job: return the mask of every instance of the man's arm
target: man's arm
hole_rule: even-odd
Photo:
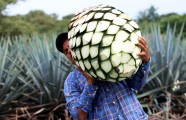
[[[145,84],[148,77],[148,74],[150,70],[150,65],[151,61],[150,59],[148,63],[143,63],[140,67],[136,73],[132,78],[126,79],[126,83],[127,83],[129,87],[139,91],[141,91]]]
[[[68,76],[65,82],[64,91],[66,99],[67,104],[67,108],[71,114],[74,119],[86,120],[87,116],[87,113],[91,110],[92,106],[92,102],[95,96],[97,90],[97,86],[93,85],[94,81],[91,80],[91,76],[89,79],[86,75],[82,75],[82,73],[78,72],[77,75],[71,74]],[[86,79],[86,80],[83,91],[81,91],[77,83],[77,80],[74,79]],[[81,84],[83,83],[78,83]]]
[[[150,64],[151,62],[149,52],[149,48],[147,42],[143,37],[139,37],[138,39],[139,41],[138,45],[141,49],[141,52],[138,54],[139,58],[140,56],[142,60],[142,64],[139,68],[137,72],[133,77],[134,78],[127,79],[126,81],[129,86],[130,87],[136,90],[142,90],[143,86],[144,86],[148,76],[148,74],[150,70]]]
[[[91,77],[84,71],[78,66],[77,65],[78,70],[80,70],[82,74],[83,74],[86,79],[88,83],[94,85],[95,84],[95,80]],[[87,112],[85,112],[81,109],[78,109],[79,117],[80,120],[86,120],[87,116]]]

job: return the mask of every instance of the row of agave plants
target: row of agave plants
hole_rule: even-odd
[[[22,36],[12,37],[1,37],[0,40],[0,108],[0,119],[6,120],[29,119],[51,119],[49,120],[58,119],[70,119],[68,113],[65,109],[65,100],[63,90],[64,81],[68,74],[74,67],[72,64],[70,64],[64,55],[58,52],[55,47],[55,39],[57,34],[44,35]],[[150,31],[143,31],[144,35],[147,39],[149,44],[152,62],[151,69],[147,83],[143,90],[143,91],[137,93],[138,98],[151,119],[186,119],[186,99],[185,95],[186,91],[186,57],[185,53],[186,49],[186,40],[182,36],[183,29],[180,30],[180,35],[175,35],[176,27],[172,28],[168,25],[167,28],[167,32],[165,35],[161,35],[160,27],[153,24]]]
[[[0,43],[0,105],[0,119],[4,120],[8,120],[27,119],[64,119],[66,114],[64,110],[65,108],[65,101],[63,93],[63,87],[64,81],[68,74],[73,68],[74,66],[68,62],[66,58],[56,50],[54,42],[56,35],[54,34],[49,36],[43,35],[33,35],[32,37],[26,36],[20,36],[12,38],[8,37],[4,38],[1,38]]]
[[[150,116],[149,120],[150,119],[164,120],[173,119],[178,120],[186,119],[186,52],[185,54],[186,48],[186,39],[182,38],[183,29],[183,28],[185,24],[183,24],[181,29],[179,35],[175,34],[176,30],[176,26],[175,24],[174,28],[170,28],[170,25],[167,26],[166,34],[165,35],[161,35],[161,31],[159,26],[153,25],[152,24],[150,35],[148,31],[145,34],[149,43],[152,62],[151,69],[147,83],[145,87],[141,93],[138,93],[138,97],[141,101],[142,104],[146,111]]]

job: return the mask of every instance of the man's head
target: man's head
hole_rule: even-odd
[[[56,41],[56,47],[58,50],[59,51],[65,54],[66,57],[74,64],[75,64],[75,61],[71,54],[71,50],[69,46],[68,34],[65,32],[66,33],[62,33],[57,36]]]
[[[63,43],[68,40],[68,35],[65,31],[64,33],[59,34],[56,39],[56,47],[58,50],[59,51],[63,53],[64,53],[63,48]]]

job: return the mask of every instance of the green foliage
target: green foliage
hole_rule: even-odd
[[[171,27],[174,27],[176,25],[178,29],[181,29],[183,22],[185,22],[186,20],[186,14],[182,15],[181,15],[174,13],[169,13],[171,14],[162,15],[160,20],[158,21],[161,26],[160,26],[163,31],[164,29],[163,33],[166,29],[167,24],[170,24]],[[186,31],[186,24],[183,29],[183,31],[184,31]],[[186,33],[184,32],[183,34],[183,36],[186,36]],[[179,33],[179,31],[176,31],[177,36]]]
[[[32,70],[31,69],[30,74],[33,74],[32,79],[33,77],[34,82],[37,87],[35,88],[36,90],[39,89],[40,93],[35,97],[37,98],[40,96],[40,100],[39,102],[43,104],[45,103],[49,103],[55,101],[64,101],[63,90],[63,85],[64,81],[68,74],[72,69],[73,68],[72,64],[70,64],[64,55],[60,56],[61,53],[57,52],[56,54],[56,50],[54,42],[50,42],[49,37],[46,37],[45,34],[42,38],[43,40],[37,36],[34,36],[31,41],[29,46],[28,47],[28,53],[26,54],[30,54],[30,57],[29,62],[30,66],[27,66],[28,71],[31,66]],[[51,35],[50,39],[51,38],[53,38],[55,41],[55,35]],[[40,95],[42,92],[42,97]],[[38,48],[40,49],[35,49]]]
[[[184,23],[182,26],[182,29],[180,30],[180,34],[176,37],[175,33],[176,29],[176,27],[172,30],[168,24],[167,28],[167,31],[165,36],[163,35],[161,35],[160,28],[155,26],[153,27],[152,28],[152,34],[147,33],[148,35],[149,44],[150,48],[152,62],[153,64],[151,70],[151,75],[152,75],[148,80],[148,84],[146,85],[146,89],[143,90],[149,92],[150,89],[152,89],[155,93],[154,88],[160,89],[158,88],[162,87],[166,87],[170,85],[171,85],[178,80],[183,81],[185,80],[186,72],[183,68],[185,68],[186,67],[185,64],[186,60],[184,56],[185,56],[184,52],[183,52],[185,49],[183,45],[181,40],[183,29]],[[171,88],[167,88],[165,89],[171,92]],[[182,93],[185,93],[186,91],[185,92],[182,88],[181,90],[183,90]]]
[[[4,10],[7,6],[7,5],[14,4],[19,0],[0,0],[0,15],[3,9]]]
[[[64,16],[60,22],[59,20],[59,25],[57,29],[57,32],[63,32],[68,31],[68,26],[70,22],[70,21],[74,15],[75,14],[69,14],[71,15]]]
[[[42,11],[38,10],[29,12],[29,13],[25,15],[7,16],[6,17],[6,13],[2,14],[8,5],[16,4],[15,3],[20,0],[0,0],[0,36],[11,36],[27,34],[27,35],[31,35],[34,33],[47,33],[47,34],[55,32],[59,33],[64,32],[68,30],[68,25],[73,15],[73,14],[68,15],[59,20],[57,15],[56,14],[52,14],[50,15],[46,14]]]
[[[28,34],[26,35],[31,35],[34,33],[47,33],[47,34],[55,32],[59,33],[64,32],[68,30],[68,25],[73,15],[73,14],[66,16],[63,17],[62,20],[58,20],[56,15],[52,14],[53,15],[48,15],[46,14],[42,11],[36,10],[38,11],[32,11],[26,15],[24,16],[16,15],[18,16],[9,16],[11,17],[6,16],[2,16],[0,20],[0,36],[4,36],[8,35],[12,36],[19,35]]]
[[[75,15],[71,14],[63,17],[59,19],[58,18],[56,14],[53,14],[49,15],[39,10],[35,10],[37,11],[32,11],[27,14],[22,16],[18,15],[14,16],[8,16],[0,14],[0,36],[2,36],[11,35],[11,36],[23,34],[28,34],[30,35],[34,33],[48,33],[55,32],[60,33],[66,31],[68,31],[68,26],[72,17]],[[151,28],[151,24],[152,22],[160,25],[161,31],[164,35],[166,32],[166,27],[169,23],[172,28],[176,23],[178,29],[181,29],[182,24],[186,19],[186,14],[180,15],[175,13],[171,13],[164,15],[158,15],[157,10],[154,6],[152,6],[148,9],[140,12],[139,13],[137,21],[141,28],[142,29],[150,30]],[[9,2],[4,0],[0,0],[0,5],[4,6],[5,7],[0,7],[1,8],[5,9],[7,5],[18,2],[15,0],[9,0]],[[185,31],[186,31],[186,26],[184,26],[184,30]],[[176,31],[177,36],[179,33],[179,31]],[[186,33],[184,32],[183,35],[184,36],[186,36]]]
[[[6,36],[4,35],[10,35],[12,36],[24,34],[29,34],[33,32],[34,30],[35,32],[35,29],[33,25],[31,23],[27,22],[24,21],[22,16],[15,16],[11,17],[3,17],[1,20],[2,25],[0,27],[0,32],[1,30],[0,35]]]
[[[26,75],[24,68],[24,64],[23,64],[27,58],[27,56],[24,56],[20,57],[20,51],[22,46],[20,44],[19,48],[15,46],[14,49],[15,51],[12,50],[10,46],[11,46],[12,42],[11,44],[10,39],[9,39],[5,42],[1,42],[1,51],[0,56],[1,54],[0,65],[0,85],[1,83],[0,90],[0,95],[1,93],[0,100],[1,101],[0,108],[2,110],[7,109],[11,107],[11,103],[12,104],[18,100],[19,100],[19,97],[23,95],[27,89],[29,83],[31,82],[30,77],[29,75]],[[6,111],[2,111],[0,112],[4,112]]]
[[[138,19],[139,22],[147,21],[148,22],[156,21],[159,17],[158,13],[156,11],[157,9],[153,6],[150,7],[150,8],[144,11],[139,12]]]
[[[40,33],[46,33],[56,31],[56,29],[58,25],[59,22],[52,16],[50,16],[46,14],[42,11],[36,10],[38,11],[32,11],[25,16],[24,15],[23,20],[28,22],[29,24],[30,22],[30,25],[34,26],[35,30],[36,31]]]
[[[175,26],[172,30],[169,24],[167,27],[166,33],[165,35],[161,34],[160,27],[155,25],[151,27],[151,33],[147,32],[146,35],[149,42],[151,57],[152,64],[149,78],[145,87],[142,92],[138,94],[138,98],[141,99],[146,96],[148,96],[147,98],[149,103],[145,104],[149,114],[153,114],[153,112],[165,111],[166,112],[161,112],[164,114],[162,119],[165,119],[170,117],[170,111],[174,113],[176,111],[172,108],[178,108],[179,113],[183,113],[185,106],[186,108],[186,100],[182,97],[186,92],[186,88],[185,90],[186,84],[186,63],[185,65],[186,61],[185,53],[183,52],[186,48],[185,44],[185,40],[182,40],[182,34],[184,26],[184,22],[178,36],[176,34],[176,28]],[[178,96],[176,97],[170,96],[175,94]]]
[[[185,22],[186,20],[186,14],[180,15],[176,13],[170,13],[163,15],[158,15],[156,11],[157,9],[152,6],[148,9],[140,12],[139,13],[137,21],[141,28],[141,29],[145,29],[150,30],[151,28],[151,24],[154,23],[155,23],[160,26],[161,32],[164,34],[166,34],[167,25],[169,24],[172,28],[176,25],[177,25],[177,28],[176,35],[180,34],[178,30],[181,29],[183,22]],[[183,29],[184,29],[183,31],[186,31],[186,24]],[[186,33],[184,32],[182,36],[186,36]]]
[[[72,69],[73,65],[68,62],[66,58],[63,54],[59,53],[55,47],[55,42],[56,34],[51,34],[49,35],[34,35],[31,37],[25,36],[13,37],[1,38],[0,47],[1,51],[0,52],[1,57],[0,60],[0,102],[0,119],[5,119],[15,118],[16,115],[19,118],[33,118],[37,119],[56,118],[60,115],[62,118],[64,112],[62,107],[66,104],[64,104],[65,101],[63,93],[63,87],[64,81],[68,74]],[[23,110],[27,111],[26,114]]]

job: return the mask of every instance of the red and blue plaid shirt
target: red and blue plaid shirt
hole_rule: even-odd
[[[88,115],[87,119],[90,120],[146,120],[149,118],[148,117],[144,111],[138,100],[134,91],[135,90],[141,90],[145,84],[150,68],[150,60],[148,63],[141,65],[139,69],[135,75],[131,78],[126,80],[114,83],[112,82],[98,81],[97,80],[95,85],[93,85],[87,82],[85,77],[83,76],[81,72],[76,69],[73,70],[68,76],[65,82],[64,88],[64,92],[66,99],[66,105],[67,109],[71,114],[71,115],[75,120],[78,119],[78,108],[82,109],[84,112],[88,112]]]

